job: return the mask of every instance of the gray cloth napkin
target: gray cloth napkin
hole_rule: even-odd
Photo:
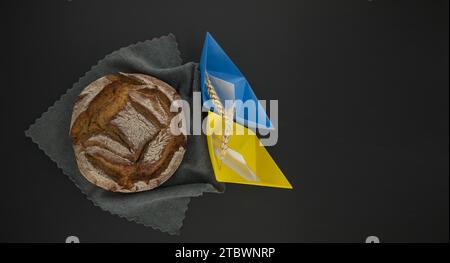
[[[205,192],[220,193],[224,192],[224,184],[217,182],[212,169],[207,148],[205,136],[188,136],[186,152],[183,161],[177,171],[166,183],[151,191],[129,194],[108,192],[88,182],[80,173],[78,169],[69,135],[69,129],[73,105],[81,90],[95,80],[107,74],[120,72],[131,73],[140,73],[152,75],[168,83],[178,91],[182,98],[190,102],[192,107],[192,91],[199,91],[197,65],[192,62],[183,65],[174,35],[170,35],[134,44],[116,51],[108,55],[94,66],[39,118],[30,127],[24,134],[29,137],[44,151],[94,204],[104,210],[119,216],[171,234],[178,234],[183,222],[190,198],[202,195]]]

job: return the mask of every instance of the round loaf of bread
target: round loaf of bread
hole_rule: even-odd
[[[171,86],[160,80],[147,75],[118,73],[105,76],[93,82],[82,91],[74,106],[70,129],[70,135],[74,148],[77,164],[82,175],[93,184],[110,191],[127,193],[149,190],[157,187],[169,179],[179,166],[185,153],[186,136],[181,131],[177,132],[170,128],[173,119],[178,116],[184,116],[181,108],[176,112],[171,112],[170,107],[172,102],[181,98]]]

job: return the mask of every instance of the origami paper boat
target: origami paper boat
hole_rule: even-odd
[[[222,121],[221,116],[209,111],[208,116],[208,125],[207,123],[208,134],[214,134],[207,137],[208,148],[213,168],[217,181],[222,182],[244,184],[291,189],[293,188],[264,146],[261,145],[259,140],[255,133],[250,129],[246,128],[235,122],[233,124],[233,129],[245,129],[245,135],[232,135],[221,166],[216,156],[220,154],[220,148],[221,136],[216,136],[212,130],[218,129],[216,125],[211,125],[212,122]]]
[[[236,110],[235,121],[252,129],[273,129],[273,125],[268,117],[264,108],[258,100],[249,83],[237,67],[213,38],[210,33],[206,34],[199,67],[201,76],[201,88],[203,101],[208,101],[210,98],[205,88],[205,76],[208,74],[219,96],[225,105],[225,100],[239,100],[245,102],[255,103],[256,114],[248,114],[248,112]],[[212,104],[207,106],[211,108],[217,113]]]
[[[292,189],[291,185],[256,135],[251,129],[274,129],[264,109],[258,100],[246,79],[209,33],[207,33],[201,58],[200,67],[202,96],[204,103],[210,101],[206,106],[209,110],[206,128],[208,148],[212,165],[217,181],[222,182],[256,185]],[[256,104],[257,115],[249,114],[245,115],[239,110],[235,111],[234,121],[230,118],[231,133],[229,136],[223,133],[226,125],[227,111],[225,100],[237,101],[235,100],[252,101]],[[238,129],[244,132],[240,134],[235,133]]]

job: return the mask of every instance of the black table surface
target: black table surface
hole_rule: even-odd
[[[449,11],[448,1],[384,1],[380,0],[328,1],[153,1],[62,0],[26,1],[0,1],[1,52],[1,142],[0,241],[64,242],[66,236],[75,235],[83,242],[342,242],[363,242],[367,236],[376,235],[383,242],[449,242]],[[228,184],[225,195],[208,194],[191,200],[181,235],[171,236],[108,214],[95,207],[30,139],[24,136],[24,131],[87,70],[106,54],[132,43],[171,33],[176,35],[184,62],[199,61],[205,31],[211,32],[249,80],[259,99],[279,99],[279,139],[277,145],[267,149],[294,186],[294,190]]]

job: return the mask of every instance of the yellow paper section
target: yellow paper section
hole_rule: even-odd
[[[229,140],[227,152],[221,161],[220,156],[220,142],[222,134],[222,128],[224,124],[221,116],[209,111],[206,129],[209,154],[217,181],[231,183],[245,184],[292,189],[291,185],[277,165],[253,131],[237,123],[233,122],[233,133]],[[245,135],[236,135],[236,131],[243,131]]]

